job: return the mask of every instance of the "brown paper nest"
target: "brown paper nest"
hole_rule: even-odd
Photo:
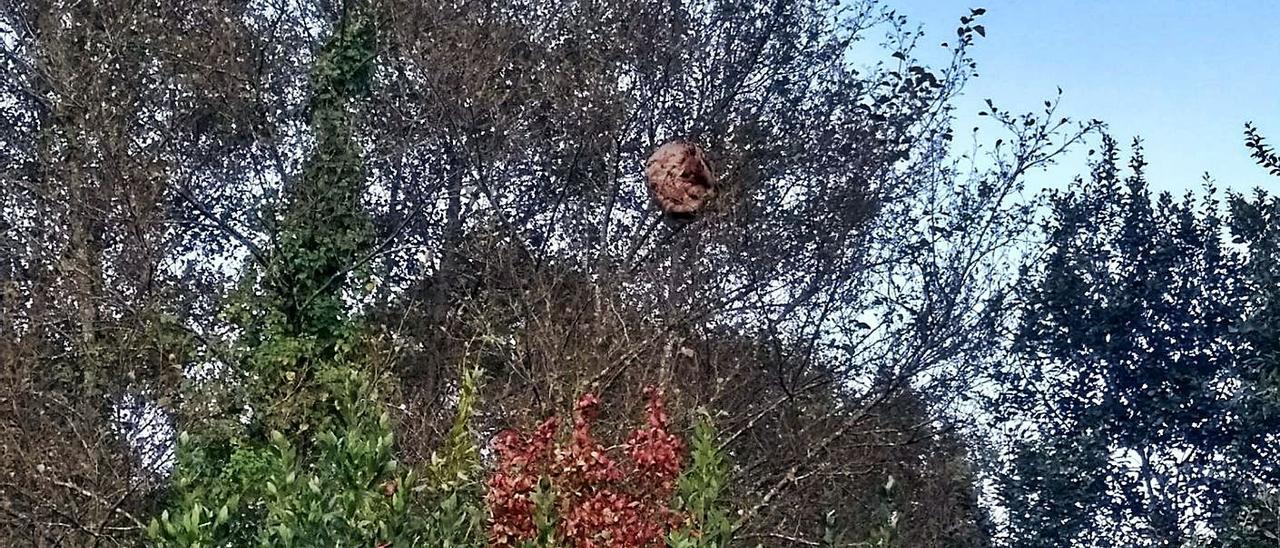
[[[646,164],[647,181],[651,196],[664,213],[675,216],[688,216],[700,212],[715,194],[715,177],[706,161],[704,151],[695,144],[680,140],[675,140],[662,145],[651,155]]]

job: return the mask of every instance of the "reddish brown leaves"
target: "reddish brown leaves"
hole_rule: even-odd
[[[491,545],[497,547],[514,547],[536,535],[533,494],[537,487],[539,479],[551,463],[550,452],[558,424],[554,417],[543,422],[535,432],[527,436],[515,430],[506,430],[498,434],[493,443],[498,454],[498,466],[488,483],[487,499],[491,514]]]
[[[541,479],[546,478],[552,486],[559,520],[556,530],[557,537],[572,548],[638,548],[661,547],[668,528],[681,521],[668,507],[683,460],[684,444],[678,437],[666,431],[667,421],[660,392],[650,389],[648,393],[647,425],[631,434],[623,448],[628,462],[620,463],[591,435],[591,428],[598,414],[600,400],[592,394],[584,395],[576,404],[572,434],[568,444],[552,447],[557,424],[554,418],[546,421],[531,435],[526,436],[516,431],[505,431],[494,440],[499,459],[497,470],[489,481],[488,499],[492,514],[491,539],[493,547],[514,547],[536,535],[532,495]]]

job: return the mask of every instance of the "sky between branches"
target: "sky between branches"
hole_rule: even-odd
[[[948,54],[938,43],[954,40],[958,18],[977,6],[988,9],[981,22],[988,33],[972,50],[981,76],[971,82],[957,104],[957,137],[967,143],[968,130],[981,125],[980,140],[991,141],[1000,136],[976,114],[990,97],[1000,108],[1020,112],[1043,109],[1043,100],[1053,98],[1059,85],[1064,91],[1060,113],[1079,119],[1098,118],[1108,123],[1110,133],[1126,145],[1135,136],[1143,138],[1152,189],[1178,193],[1200,187],[1202,174],[1208,171],[1221,188],[1241,191],[1268,184],[1266,173],[1256,166],[1241,143],[1244,122],[1253,121],[1268,135],[1280,135],[1280,28],[1280,2],[1269,0],[895,0],[888,4],[927,32],[917,55],[930,66],[943,66]],[[1064,188],[1074,174],[1084,172],[1083,155],[1066,158],[1059,166],[1031,178],[1032,187]]]

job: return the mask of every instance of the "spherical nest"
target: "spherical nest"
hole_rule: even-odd
[[[677,216],[688,216],[698,213],[715,194],[715,177],[705,159],[704,151],[696,145],[679,139],[667,143],[658,148],[649,158],[646,165],[646,173],[651,196],[665,214]]]

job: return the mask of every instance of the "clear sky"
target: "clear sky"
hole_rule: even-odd
[[[1021,112],[1036,110],[1061,87],[1064,92],[1061,113],[1076,118],[1097,118],[1109,123],[1109,131],[1125,145],[1135,136],[1143,138],[1152,189],[1176,191],[1199,187],[1202,174],[1208,170],[1221,188],[1244,190],[1259,186],[1278,192],[1280,185],[1252,162],[1242,144],[1243,123],[1251,120],[1280,145],[1280,0],[886,0],[889,5],[925,28],[927,35],[919,54],[928,64],[938,66],[946,55],[937,44],[954,39],[958,18],[974,7],[983,7],[987,39],[979,39],[973,51],[981,76],[970,83],[959,106],[957,130],[972,128],[979,120],[976,115],[986,97],[994,99],[999,107]],[[1032,182],[1060,188],[1066,175],[1086,171],[1080,158]]]

